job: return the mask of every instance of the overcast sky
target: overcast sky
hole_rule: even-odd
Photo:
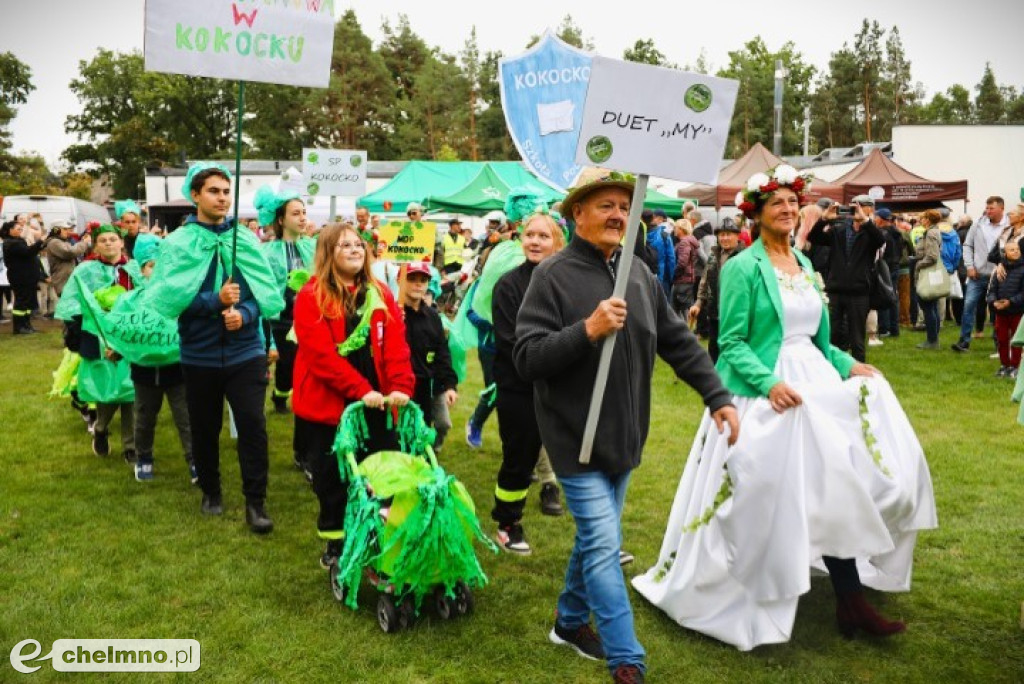
[[[906,2],[871,0],[776,3],[736,0],[701,3],[639,0],[615,5],[617,12],[603,10],[610,4],[559,0],[518,0],[501,4],[474,0],[335,0],[336,15],[353,7],[364,31],[375,43],[380,40],[382,20],[408,15],[412,27],[428,44],[456,54],[475,25],[481,50],[498,49],[508,56],[522,52],[530,36],[558,26],[569,13],[600,54],[617,58],[638,39],[651,38],[670,61],[682,65],[694,63],[703,47],[714,70],[728,64],[728,53],[759,34],[771,51],[792,40],[807,62],[826,69],[830,54],[855,37],[863,19],[876,20],[886,29],[898,25],[915,80],[921,82],[930,95],[958,83],[973,89],[982,76],[986,61],[992,64],[998,83],[1024,89],[1024,60],[1020,55],[1020,37],[1024,22],[1024,4],[1018,0],[938,0]],[[75,141],[64,133],[64,119],[80,107],[67,85],[78,73],[79,60],[90,60],[101,47],[117,51],[142,50],[144,23],[144,0],[63,0],[44,2],[3,0],[4,41],[0,46],[30,66],[35,89],[11,125],[15,152],[37,151],[53,166],[64,148]]]

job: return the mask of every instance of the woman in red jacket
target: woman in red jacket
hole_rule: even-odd
[[[396,446],[394,437],[386,428],[383,408],[407,404],[415,385],[402,315],[389,290],[372,277],[366,246],[357,231],[348,224],[332,224],[319,233],[313,276],[297,295],[294,307],[294,327],[299,342],[294,369],[293,409],[297,428],[304,431],[308,462],[313,474],[313,487],[320,504],[318,532],[328,543],[320,563],[327,569],[340,556],[348,486],[341,478],[337,458],[331,453],[336,431],[346,404],[360,399],[368,409],[366,417],[371,436],[364,455]]]

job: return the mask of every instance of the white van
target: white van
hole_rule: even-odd
[[[98,221],[102,223],[110,223],[112,219],[110,212],[101,205],[72,197],[44,195],[14,195],[4,197],[0,209],[0,221],[7,221],[22,213],[40,213],[46,231],[57,220],[71,220],[76,226],[76,232],[80,234],[84,232],[89,221]]]

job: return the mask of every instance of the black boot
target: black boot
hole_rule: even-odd
[[[266,513],[264,507],[264,503],[261,501],[257,502],[249,502],[246,506],[246,521],[253,533],[260,534],[266,534],[273,530],[273,522]]]

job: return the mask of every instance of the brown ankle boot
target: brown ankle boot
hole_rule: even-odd
[[[907,625],[901,621],[890,621],[883,617],[867,602],[863,591],[837,594],[837,605],[836,616],[839,629],[845,638],[852,638],[857,630],[861,629],[870,635],[887,637],[905,631]]]

